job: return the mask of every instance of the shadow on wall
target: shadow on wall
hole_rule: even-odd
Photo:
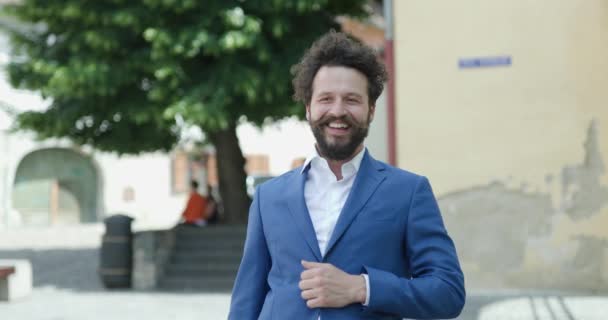
[[[105,290],[98,275],[99,261],[99,249],[95,248],[88,249],[62,249],[40,250],[0,250],[0,259],[28,259],[32,265],[33,270],[33,284],[34,288],[50,286],[59,289],[67,289],[79,291],[101,291]]]
[[[601,185],[601,178],[605,168],[599,147],[597,122],[592,121],[587,133],[584,162],[580,165],[564,167],[562,174],[560,208],[554,208],[551,194],[511,189],[501,182],[494,182],[490,184],[448,194],[440,198],[439,202],[448,229],[456,244],[463,268],[467,276],[467,287],[476,289],[489,288],[541,288],[567,290],[608,290],[608,241],[600,236],[583,234],[571,235],[561,243],[555,229],[557,223],[573,225],[600,215],[608,202],[608,187]],[[608,238],[608,230],[602,235]]]

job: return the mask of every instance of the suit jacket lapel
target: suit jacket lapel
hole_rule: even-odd
[[[377,163],[369,154],[366,150],[352,188],[349,194],[345,204],[341,212],[327,247],[325,257],[327,257],[330,252],[359,213],[365,204],[380,184],[385,179],[385,175],[381,172],[385,169]]]
[[[286,192],[286,199],[289,210],[301,234],[313,253],[317,260],[321,262],[322,258],[315,232],[305,201],[304,190],[304,185],[307,175],[307,171],[301,174],[298,171],[294,172],[290,186]]]

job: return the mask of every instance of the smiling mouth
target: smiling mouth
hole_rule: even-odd
[[[351,126],[344,123],[330,123],[325,125],[326,134],[337,138],[339,137],[343,137],[347,136],[350,132]]]
[[[345,123],[341,122],[331,122],[325,125],[331,129],[342,130],[346,130],[350,128],[351,126]]]

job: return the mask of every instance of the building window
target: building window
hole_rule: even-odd
[[[267,155],[255,154],[250,155],[245,155],[246,163],[245,170],[248,175],[252,175],[256,174],[261,175],[267,175],[269,172],[269,158]]]
[[[190,180],[198,180],[199,185],[203,185],[206,178],[206,174],[204,157],[202,155],[192,154],[182,150],[179,150],[174,152],[171,163],[171,189],[173,194],[186,193],[190,191]]]
[[[124,202],[126,203],[135,201],[135,191],[133,187],[129,186],[125,188],[124,187],[122,197]]]

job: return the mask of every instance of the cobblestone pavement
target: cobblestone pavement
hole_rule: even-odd
[[[608,320],[608,296],[573,294],[545,292],[528,292],[527,291],[506,293],[490,292],[470,294],[467,298],[467,302],[461,316],[457,319],[466,320],[582,320]]]
[[[36,288],[31,296],[25,299],[9,303],[0,303],[0,320],[106,320],[137,319],[156,320],[177,319],[181,320],[198,319],[226,319],[228,311],[230,298],[228,294],[173,293],[116,291],[80,292],[50,287]],[[484,295],[470,295],[464,311],[458,319],[465,320],[608,320],[608,297],[594,296],[581,296],[531,295]]]
[[[100,238],[103,231],[99,226],[72,229],[66,228],[41,232],[34,230],[20,230],[18,235],[0,231],[0,259],[27,259],[32,263],[34,276],[34,292],[25,299],[8,303],[0,301],[0,320],[101,320],[142,319],[151,320],[226,319],[230,298],[228,294],[183,293],[156,292],[110,291],[104,289],[97,274]],[[588,295],[579,293],[522,291],[518,292],[488,292],[470,292],[460,320],[608,320],[608,296]]]
[[[154,320],[226,319],[229,306],[229,294],[187,294],[173,293],[113,292],[104,291],[96,292],[80,292],[46,287],[36,289],[29,298],[9,303],[0,303],[0,319],[5,320],[119,320],[137,319]]]

